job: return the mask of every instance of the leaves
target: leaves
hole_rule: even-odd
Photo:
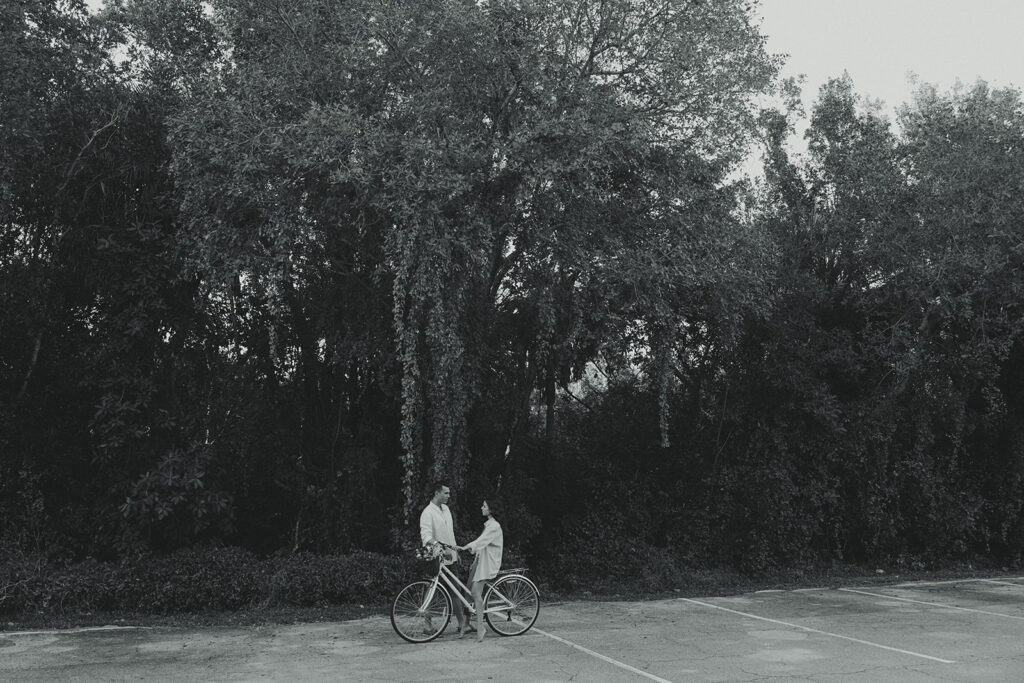
[[[790,158],[784,142],[801,111],[744,3],[654,1],[401,2],[124,0],[93,16],[79,2],[5,5],[0,173],[0,471],[5,537],[70,555],[134,553],[223,538],[263,552],[392,547],[429,478],[442,477],[469,498],[500,486],[522,495],[510,525],[542,553],[566,539],[586,539],[587,516],[566,516],[566,505],[599,506],[625,482],[644,502],[629,521],[667,563],[678,546],[690,562],[730,563],[750,570],[817,559],[947,557],[979,548],[1010,549],[1021,528],[1020,409],[1022,115],[1019,92],[977,86],[947,93],[924,87],[892,125],[842,77],[826,85],[810,115],[806,158]],[[764,181],[737,178],[738,162],[755,136],[767,146]],[[780,97],[782,110],[758,110],[766,93]]]

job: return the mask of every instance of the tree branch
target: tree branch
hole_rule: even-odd
[[[92,133],[89,139],[86,143],[79,151],[75,158],[69,166],[57,191],[57,195],[62,195],[74,175],[83,156],[99,135],[116,123],[120,112],[119,106],[112,115],[111,120]]]

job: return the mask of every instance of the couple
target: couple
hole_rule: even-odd
[[[486,519],[483,531],[477,539],[463,546],[456,546],[453,518],[447,503],[450,497],[450,488],[441,482],[434,486],[432,499],[420,515],[420,530],[421,540],[424,546],[434,542],[440,542],[474,554],[475,558],[470,569],[468,584],[471,588],[476,614],[477,643],[484,639],[482,595],[485,581],[494,578],[500,569],[503,545],[503,532],[494,515],[499,512],[494,501],[484,501],[480,511]],[[459,628],[459,638],[463,637],[470,625],[460,603],[455,610]],[[445,552],[444,562],[449,565],[457,561],[459,557],[455,551]]]

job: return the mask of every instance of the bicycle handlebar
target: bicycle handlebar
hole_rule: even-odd
[[[446,561],[450,560],[447,556],[448,551],[455,553],[459,550],[459,546],[451,545],[437,540],[433,540],[416,550],[416,554],[419,559],[426,560],[438,559],[443,557]],[[433,548],[440,546],[441,550],[435,553]],[[453,556],[450,561],[454,562],[455,558]],[[428,552],[430,556],[427,556]]]

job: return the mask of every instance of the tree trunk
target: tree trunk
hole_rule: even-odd
[[[36,334],[31,357],[22,385],[16,397],[16,401],[20,402],[26,393],[30,382],[31,377],[37,364],[42,340],[43,332],[41,331]]]

